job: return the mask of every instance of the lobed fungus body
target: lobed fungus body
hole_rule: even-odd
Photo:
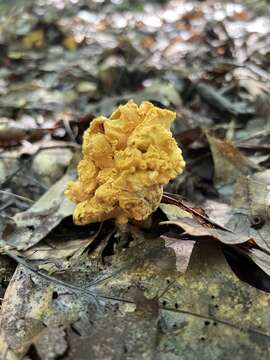
[[[89,128],[85,131],[83,139],[83,157],[78,166],[78,181],[70,182],[66,191],[66,195],[77,204],[73,214],[74,222],[81,225],[113,218],[120,224],[127,223],[129,219],[144,220],[159,206],[162,194],[162,186],[182,172],[185,165],[182,154],[170,131],[170,126],[176,116],[174,112],[156,107],[152,103],[145,101],[139,106],[131,100],[126,104],[121,106],[108,118],[101,116],[92,121]]]

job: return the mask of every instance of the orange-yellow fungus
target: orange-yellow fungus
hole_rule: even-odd
[[[182,172],[185,165],[181,151],[178,146],[170,131],[170,127],[176,116],[174,112],[156,107],[152,103],[145,101],[139,106],[131,100],[127,104],[119,106],[117,110],[108,118],[101,116],[93,120],[84,134],[83,141],[83,157],[78,166],[78,181],[70,182],[66,191],[66,195],[77,204],[73,215],[74,223],[82,225],[114,218],[120,224],[126,224],[129,219],[144,220],[154,211],[158,208],[162,194],[162,187]]]

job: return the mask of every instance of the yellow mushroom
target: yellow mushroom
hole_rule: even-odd
[[[181,151],[178,146],[170,131],[170,125],[175,120],[176,114],[169,110],[156,107],[151,103],[146,101],[139,106],[131,100],[127,104],[119,106],[117,110],[108,118],[101,116],[93,120],[84,134],[83,141],[83,157],[78,166],[78,181],[68,183],[68,188],[65,193],[68,197],[77,204],[73,215],[74,223],[81,225],[115,218],[118,224],[126,224],[130,218],[139,221],[145,219],[158,208],[162,194],[162,186],[183,172],[185,164]]]

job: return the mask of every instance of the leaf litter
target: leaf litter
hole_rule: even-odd
[[[267,35],[268,18],[260,12],[267,4],[261,0],[260,6],[248,4],[199,2],[150,2],[137,7],[131,2],[126,8],[122,2],[65,2],[59,7],[39,1],[32,3],[21,6],[4,7],[1,26],[4,30],[1,38],[0,105],[1,127],[0,131],[1,227],[1,316],[0,347],[4,359],[29,359],[86,358],[90,352],[94,358],[153,359],[195,358],[206,359],[234,357],[255,359],[269,357],[269,323],[267,315],[269,304],[269,170],[269,49]],[[84,131],[97,114],[109,115],[116,107],[132,98],[137,102],[149,100],[157,106],[173,108],[178,116],[172,130],[183,152],[187,167],[185,173],[167,185],[160,208],[143,224],[131,224],[126,242],[121,243],[121,236],[112,221],[80,227],[72,225],[73,204],[62,196],[68,180],[74,179],[76,161],[72,161],[64,175],[68,163],[62,163],[57,153],[46,153],[46,146],[58,149],[69,148],[75,156]],[[53,174],[53,167],[62,170]]]

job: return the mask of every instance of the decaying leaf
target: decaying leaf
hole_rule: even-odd
[[[7,223],[0,249],[7,254],[0,257],[0,360],[59,359],[131,360],[224,359],[270,359],[270,321],[269,316],[270,292],[269,235],[269,173],[259,174],[237,182],[235,195],[231,195],[236,179],[258,172],[259,168],[248,160],[269,168],[269,79],[269,18],[266,7],[267,0],[237,2],[207,1],[167,1],[161,0],[145,2],[127,1],[24,1],[0,1],[0,144],[1,148],[0,175],[7,194],[1,194],[0,229]],[[75,180],[69,173],[29,210],[25,212],[29,205],[9,195],[14,193],[33,200],[63,175],[68,162],[61,161],[62,151],[43,151],[49,146],[79,148],[83,132],[98,114],[109,116],[113,110],[132,98],[137,103],[147,100],[162,109],[171,107],[178,117],[171,130],[182,149],[188,170],[165,190],[177,193],[162,204],[145,223],[129,220],[127,242],[123,242],[112,221],[82,226],[72,225],[72,204],[68,205],[62,197],[67,178]],[[139,178],[138,187],[150,196],[149,188]],[[226,139],[235,139],[234,143],[217,139],[214,134],[226,134]],[[51,165],[61,171],[52,177]],[[153,135],[149,129],[144,129],[144,136]],[[206,142],[205,131],[209,136],[210,151]],[[170,225],[157,225],[165,219]],[[115,137],[123,133],[115,128]],[[228,203],[233,196],[234,208]],[[32,160],[42,146],[42,152]],[[159,150],[155,159],[161,159]],[[187,201],[194,201],[196,208]],[[12,278],[16,263],[18,267]]]
[[[270,249],[270,231],[269,208],[269,195],[268,184],[255,180],[251,177],[240,177],[236,184],[232,203],[234,210],[233,214],[226,226],[230,228],[233,231],[244,236],[254,239],[257,245],[269,253]]]
[[[197,215],[197,216],[191,212],[183,211],[181,208],[178,215],[176,215],[178,211],[176,205],[165,204],[161,204],[161,208],[165,213],[169,220],[160,222],[160,225],[167,225],[174,226],[178,227],[183,235],[189,235],[196,238],[203,237],[210,237],[214,239],[218,240],[226,244],[238,244],[243,243],[249,240],[249,238],[246,234],[243,235],[236,233],[217,225],[214,225],[213,222],[207,220],[207,218],[202,218]],[[170,209],[173,207],[173,210]]]
[[[75,205],[64,196],[64,191],[69,181],[75,178],[75,172],[69,171],[45,193],[30,209],[24,212],[16,214],[13,218],[15,224],[8,225],[3,232],[2,237],[7,244],[14,246],[18,249],[27,249],[36,244],[48,234],[55,226],[59,224],[62,219],[72,214]]]
[[[250,101],[254,106],[256,111],[256,115],[258,115],[268,119],[269,115],[270,103],[270,90],[269,79],[261,79],[253,73],[247,68],[241,68],[234,71],[234,75],[236,79],[241,90],[240,95],[243,99]]]
[[[207,84],[200,83],[195,87],[202,100],[212,107],[221,112],[226,112],[231,113],[235,115],[250,115],[254,113],[254,109],[250,106],[243,102],[232,102],[229,98],[225,96],[215,88]]]
[[[70,267],[74,262],[79,261],[82,255],[91,244],[93,244],[97,238],[102,228],[102,222],[98,227],[91,230],[88,227],[86,230],[86,234],[88,231],[88,236],[79,237],[79,233],[76,237],[75,234],[72,239],[60,239],[56,238],[52,235],[51,237],[47,238],[29,249],[24,251],[20,251],[20,255],[28,260],[34,261],[39,269],[44,269],[51,273],[61,269],[61,271]]]
[[[194,354],[203,354],[206,358],[216,350],[217,344],[222,344],[222,356],[227,356],[232,350],[239,351],[239,344],[245,345],[252,354],[264,354],[269,340],[267,310],[270,299],[264,294],[258,294],[255,289],[240,282],[230,271],[220,252],[212,242],[204,242],[196,248],[190,265],[189,272],[173,280],[170,275],[171,271],[160,272],[157,267],[150,269],[138,267],[130,272],[120,273],[101,287],[109,299],[112,293],[111,300],[103,300],[101,292],[100,304],[102,311],[97,311],[92,299],[84,293],[75,294],[69,288],[44,281],[21,266],[16,271],[5,299],[1,317],[0,342],[7,349],[10,356],[26,353],[32,344],[40,355],[47,343],[48,349],[59,349],[53,353],[56,358],[64,349],[66,340],[69,346],[62,358],[71,360],[75,358],[88,359],[90,353],[95,355],[95,359],[102,360],[105,356],[112,358],[117,354],[124,359],[153,358],[158,354],[170,358],[172,354],[176,356],[184,356],[191,347]],[[150,300],[145,299],[145,295],[137,297],[127,291],[127,284],[134,285],[134,281],[139,281],[146,291]],[[126,256],[129,260],[134,258],[135,253],[142,258],[142,248],[135,249],[127,249],[129,254],[123,254],[113,260],[117,263]],[[250,336],[260,337],[260,346],[254,350],[254,344],[250,345]],[[49,345],[47,341],[50,336],[50,330],[59,329],[59,334],[52,338]],[[155,299],[157,289],[162,295],[159,308]],[[14,323],[19,324],[24,331],[18,332]],[[147,241],[148,250],[153,254],[151,242]],[[201,338],[207,339],[210,343],[207,347]],[[27,313],[31,315],[31,319],[24,319]],[[19,348],[15,345],[22,343],[23,347]],[[164,293],[164,283],[168,289]],[[229,343],[224,343],[224,335]],[[115,302],[120,294],[120,301]],[[194,342],[194,335],[198,341]]]
[[[269,246],[267,240],[268,227],[266,227],[261,234],[256,226],[257,224],[261,230],[261,226],[265,226],[264,220],[261,216],[262,211],[265,217],[265,210],[264,203],[267,192],[260,191],[261,201],[263,202],[253,204],[253,208],[257,215],[254,217],[247,215],[252,211],[248,208],[247,189],[247,185],[250,191],[259,188],[257,182],[247,184],[243,186],[243,180],[241,177],[236,186],[236,193],[234,197],[234,202],[240,207],[234,210],[233,216],[230,211],[230,220],[225,229],[196,213],[192,213],[192,208],[187,211],[178,199],[178,205],[166,204],[161,204],[160,207],[170,221],[162,221],[159,225],[169,225],[171,232],[175,233],[171,226],[181,228],[180,233],[176,233],[178,238],[172,240],[172,247],[175,247],[176,259],[183,257],[186,251],[180,245],[188,240],[182,240],[187,236],[195,240],[210,238],[218,240],[223,243],[223,251],[232,269],[237,275],[241,279],[258,288],[265,291],[270,292],[270,279],[268,274],[270,273],[270,265]],[[184,262],[188,262],[194,244],[185,243],[185,249],[189,248],[190,254],[186,252],[186,256]],[[258,224],[248,223],[252,220],[257,219]],[[257,248],[254,239],[261,248],[261,250]],[[170,245],[170,235],[166,242]],[[177,248],[177,241],[181,241],[180,242]],[[250,181],[247,177],[245,181]],[[241,210],[241,205],[245,208]]]
[[[231,143],[227,141],[221,140],[207,133],[207,137],[213,157],[215,173],[215,180],[217,185],[228,184],[234,182],[238,176],[251,174],[253,170],[260,168],[254,163],[246,157]]]
[[[53,360],[65,354],[68,348],[67,338],[66,337],[66,333],[63,327],[59,326],[49,326],[40,331],[40,332],[37,336],[33,338],[31,345],[35,347],[37,353],[41,359],[48,360]]]
[[[22,267],[18,267],[10,283],[5,295],[5,300],[2,305],[0,323],[0,342],[7,345],[7,353],[14,353],[21,356],[25,354],[30,345],[31,339],[41,332],[44,327],[42,320],[49,308],[52,300],[53,287],[49,287],[41,289],[37,292],[34,290],[33,283],[31,285],[31,277],[26,275],[26,270]],[[34,292],[36,296],[32,296]]]
[[[218,244],[210,241],[196,243],[189,266],[188,271],[177,279],[163,298],[167,305],[175,309],[174,314],[166,312],[163,319],[168,330],[161,339],[160,344],[164,358],[185,358],[192,350],[192,356],[199,359],[226,358],[234,354],[241,359],[250,356],[255,359],[269,354],[269,319],[267,315],[267,310],[270,300],[270,295],[259,291],[238,279],[230,269],[222,253]],[[257,345],[258,338],[264,343],[263,350]],[[208,314],[209,318],[196,317],[195,314]],[[247,329],[242,332],[239,328],[230,326],[231,321],[242,329]],[[258,334],[263,328],[266,336]],[[182,308],[186,309],[186,313],[181,313]],[[220,322],[221,318],[225,322]]]
[[[231,207],[229,204],[218,201],[212,200],[207,200],[204,204],[203,208],[204,208],[205,213],[207,214],[210,219],[223,226],[225,226],[227,222],[228,222],[231,215]]]
[[[78,358],[87,349],[93,353],[97,359],[103,359],[106,354],[120,354],[127,352],[136,358],[153,354],[155,350],[156,338],[158,330],[159,308],[157,300],[148,300],[143,296],[129,294],[129,287],[134,286],[138,283],[145,288],[148,296],[153,297],[157,296],[157,291],[162,293],[167,286],[168,279],[172,279],[173,270],[175,266],[171,255],[159,239],[141,243],[141,239],[136,239],[134,247],[111,259],[111,263],[107,268],[107,272],[125,266],[127,270],[119,272],[108,281],[101,281],[99,290],[89,290],[91,286],[97,285],[97,281],[89,281],[90,270],[96,277],[97,271],[94,259],[80,262],[64,275],[67,282],[60,283],[52,278],[40,276],[20,265],[17,269],[6,293],[1,315],[0,342],[7,348],[9,353],[21,356],[27,353],[30,347],[34,347],[39,355],[43,358],[45,346],[50,350],[55,358],[64,352],[67,359]],[[94,299],[95,293],[102,311],[96,309],[97,304]],[[112,304],[116,301],[124,304],[118,308]],[[15,324],[19,324],[21,331],[17,331]],[[68,351],[65,351],[67,339],[69,344]],[[58,330],[58,335],[51,337]]]

